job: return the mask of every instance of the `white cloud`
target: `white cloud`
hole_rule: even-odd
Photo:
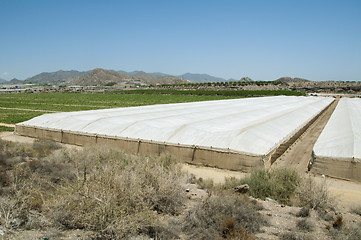
[[[3,76],[7,76],[11,73],[5,72],[3,72],[2,74]]]

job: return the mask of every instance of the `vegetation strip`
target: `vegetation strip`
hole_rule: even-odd
[[[6,126],[0,124],[0,132],[10,132],[14,131],[14,127],[10,127]]]
[[[0,109],[9,109],[7,110],[11,109],[9,110],[13,109],[26,111],[30,111],[43,112],[52,112],[54,113],[59,111],[44,110],[36,109],[32,109],[16,108],[0,107]]]
[[[139,89],[135,90],[113,91],[114,92],[126,94],[160,94],[183,95],[204,95],[227,96],[244,97],[267,96],[277,96],[281,95],[292,96],[305,96],[305,93],[287,90],[239,90],[235,91],[229,90],[218,90],[220,91],[214,90],[173,90],[169,89],[165,90],[161,89]]]

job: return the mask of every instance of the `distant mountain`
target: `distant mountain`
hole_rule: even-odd
[[[15,78],[12,79],[7,83],[12,84],[22,84],[25,83],[21,80],[19,80]]]
[[[146,84],[169,84],[188,83],[189,81],[182,79],[177,78],[173,76],[165,76],[153,75],[140,71],[133,72],[131,73],[127,73],[123,71],[118,71],[106,70],[98,68],[77,77],[67,79],[68,84],[88,86],[102,86],[113,83],[119,84],[120,83],[133,83],[138,82]]]
[[[253,82],[253,80],[251,78],[247,77],[243,77],[238,81],[245,82]]]
[[[136,71],[130,72],[122,71],[118,71],[118,72],[130,75],[137,76],[144,75],[142,76],[148,75],[150,75],[145,77],[149,77],[152,78],[152,77],[149,76],[155,76],[157,77],[153,77],[154,79],[162,77],[171,76],[172,76],[172,75],[161,73],[162,72],[147,73],[143,71]]]
[[[84,74],[78,77],[69,78],[67,81],[70,84],[74,85],[91,86],[103,86],[107,84],[115,82],[116,83],[125,82],[123,81],[131,80],[131,77],[127,74],[109,70],[99,69],[101,68],[97,68]]]
[[[311,81],[306,79],[300,78],[296,78],[286,77],[282,77],[278,79],[275,81],[279,81],[287,83],[288,82],[309,82]]]
[[[7,83],[8,83],[8,81],[4,79],[0,79],[0,84]]]
[[[183,78],[192,82],[197,83],[215,82],[224,82],[228,81],[222,78],[215,77],[207,74],[201,74],[185,73],[185,74],[177,76],[178,77]]]
[[[60,70],[56,72],[44,72],[34,76],[25,80],[24,83],[35,83],[42,84],[51,83],[55,84],[63,82],[70,78],[78,77],[85,74],[87,72],[81,72],[73,70],[69,71],[66,71]]]

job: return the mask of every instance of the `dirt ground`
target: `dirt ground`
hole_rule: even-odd
[[[11,127],[15,127],[15,125],[14,124],[0,123],[0,126]]]

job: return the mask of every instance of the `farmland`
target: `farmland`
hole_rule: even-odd
[[[109,108],[124,107],[171,103],[216,100],[233,98],[228,96],[208,96],[186,95],[159,95],[149,94],[145,95],[141,94],[101,94],[57,93],[54,94],[44,93],[38,94],[26,94],[0,95],[0,123],[15,124],[19,122],[25,121],[45,113],[58,112],[89,110]]]

